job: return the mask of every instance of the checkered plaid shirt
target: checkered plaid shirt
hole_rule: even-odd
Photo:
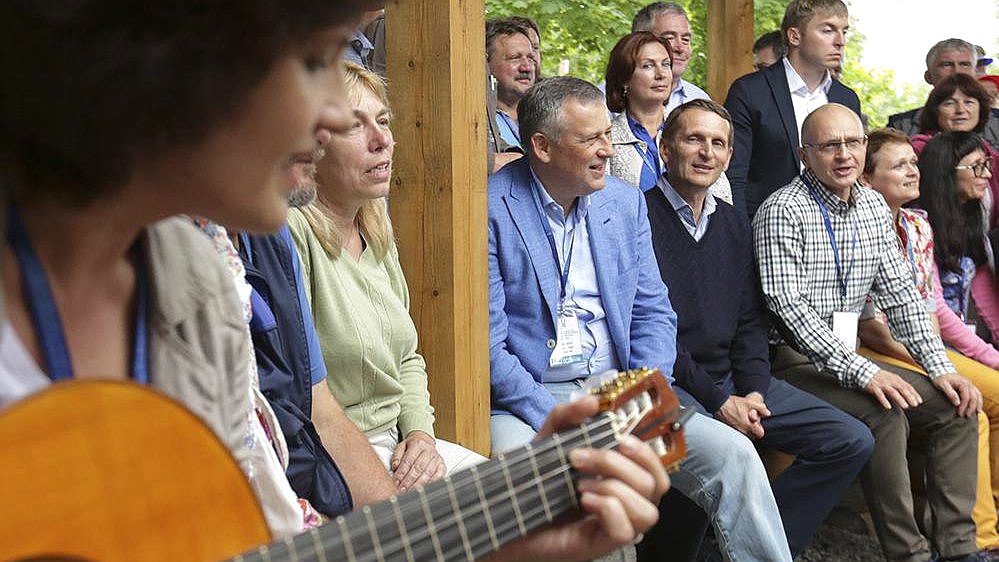
[[[823,371],[835,375],[844,387],[864,388],[879,369],[873,362],[857,354],[852,346],[845,346],[831,330],[833,313],[837,311],[861,312],[868,295],[887,316],[891,332],[933,378],[956,371],[948,359],[940,337],[935,333],[923,302],[912,280],[911,271],[899,254],[889,207],[877,192],[857,184],[853,187],[849,203],[843,201],[822,186],[811,170],[804,173],[817,188],[816,195],[826,206],[839,250],[842,269],[847,276],[847,295],[842,299],[832,248],[820,208],[800,176],[767,199],[759,209],[753,222],[755,247],[766,303],[786,330],[772,329],[771,343],[781,343],[785,337]],[[857,244],[853,245],[853,217],[857,220]]]

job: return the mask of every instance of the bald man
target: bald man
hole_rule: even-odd
[[[874,453],[861,475],[872,518],[886,558],[891,561],[926,562],[931,556],[928,539],[921,534],[914,516],[906,454],[910,427],[928,440],[927,499],[936,519],[931,539],[944,560],[976,560],[975,527],[971,517],[976,481],[976,416],[981,407],[981,395],[969,381],[955,372],[922,304],[908,268],[900,254],[888,206],[878,193],[857,183],[865,161],[866,135],[854,111],[838,104],[827,104],[814,111],[803,123],[800,156],[805,170],[788,185],[775,192],[760,208],[754,220],[754,243],[765,300],[776,321],[771,340],[774,375],[854,415],[869,426],[876,440]],[[893,331],[930,377],[872,362],[856,353],[858,315],[869,295],[888,316]]]

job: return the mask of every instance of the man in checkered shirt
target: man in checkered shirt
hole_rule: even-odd
[[[885,557],[890,561],[925,562],[931,558],[929,543],[916,526],[906,456],[909,428],[928,439],[927,499],[936,519],[931,538],[942,560],[978,560],[971,511],[975,500],[977,429],[975,419],[982,403],[981,394],[969,381],[955,372],[933,327],[898,248],[888,206],[878,193],[856,183],[864,165],[866,140],[860,119],[844,105],[826,104],[807,117],[802,128],[803,147],[799,149],[804,172],[765,201],[754,218],[754,240],[763,290],[775,327],[771,334],[773,371],[776,376],[827,401],[866,423],[876,438],[875,451],[860,477]],[[869,294],[887,315],[892,333],[931,376],[872,362],[856,353],[857,318]]]

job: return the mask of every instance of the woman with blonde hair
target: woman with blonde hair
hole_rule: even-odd
[[[391,115],[382,79],[357,65],[347,64],[345,81],[354,120],[348,132],[334,135],[327,148],[329,155],[319,163],[319,195],[314,203],[290,214],[289,223],[303,262],[310,301],[325,360],[330,388],[348,415],[366,435],[402,490],[483,460],[482,456],[451,443],[433,438],[434,413],[429,400],[425,360],[417,351],[417,331],[410,317],[408,288],[400,265],[386,203],[391,175],[394,140],[389,126]]]

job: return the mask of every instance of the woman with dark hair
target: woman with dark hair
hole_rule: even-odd
[[[285,536],[302,530],[304,516],[251,405],[248,339],[234,284],[208,240],[189,223],[169,216],[183,214],[207,216],[242,229],[270,231],[285,221],[287,198],[313,149],[335,129],[347,126],[345,110],[339,103],[337,63],[351,20],[360,12],[361,2],[218,1],[210,11],[197,2],[154,3],[141,8],[108,1],[38,2],[12,0],[0,6],[0,33],[9,44],[0,53],[0,69],[5,77],[0,112],[0,155],[13,176],[3,271],[8,320],[0,352],[0,406],[61,380],[75,378],[130,379],[154,387],[185,404],[214,430],[248,475],[274,535]]]
[[[671,53],[667,42],[648,31],[638,31],[622,37],[611,51],[606,73],[606,101],[609,111],[619,114],[612,120],[611,139],[616,153],[610,160],[610,174],[625,180],[645,191],[654,187],[664,167],[659,152],[659,144],[665,119],[665,103],[671,92],[673,77],[671,67]]]
[[[917,206],[925,210],[934,233],[935,260],[940,273],[941,286],[946,304],[966,323],[973,326],[979,319],[986,327],[978,331],[994,342],[999,341],[999,288],[996,284],[994,258],[987,242],[983,199],[988,192],[994,160],[987,154],[983,139],[975,132],[953,132],[936,135],[923,149],[919,165],[921,174],[920,193]]]
[[[928,141],[937,134],[943,132],[973,132],[981,134],[984,129],[991,114],[992,99],[980,82],[970,75],[958,73],[948,77],[938,83],[930,93],[919,118],[920,134],[912,136],[912,144],[918,156]],[[995,208],[994,201],[999,200],[999,175],[989,179],[989,190],[983,199],[988,226],[995,227],[999,217],[999,209]],[[999,153],[983,138],[983,149],[994,166],[999,165]]]
[[[941,288],[938,269],[935,264],[934,234],[925,210],[902,207],[920,196],[920,171],[915,153],[906,134],[892,129],[879,129],[869,133],[866,158],[861,181],[881,193],[892,212],[901,255],[909,264],[915,284],[926,304],[927,312],[948,349],[948,356],[959,373],[972,381],[983,395],[983,412],[979,414],[978,481],[976,502],[972,514],[976,527],[977,546],[981,549],[999,549],[999,535],[996,531],[996,494],[999,490],[999,370],[999,351],[970,331],[945,302]],[[904,346],[894,339],[881,312],[870,301],[861,316],[859,335],[862,346],[858,352],[863,356],[911,370],[923,372]]]
[[[287,513],[275,498],[291,495],[287,479],[271,472],[250,399],[248,333],[233,281],[206,236],[177,214],[200,215],[242,231],[274,231],[287,219],[287,198],[314,164],[315,148],[351,126],[343,91],[340,56],[368,0],[182,0],[141,4],[104,0],[0,1],[0,34],[6,42],[0,53],[0,163],[12,182],[2,290],[9,320],[0,321],[0,408],[60,380],[97,378],[141,382],[176,399],[206,423],[246,471],[274,535],[289,535],[302,527],[302,513]],[[540,530],[505,553],[512,558],[591,558],[631,541],[657,520],[655,504],[667,487],[667,477],[651,449],[643,444],[611,451],[587,449],[572,464],[583,472],[607,478],[579,490],[584,515]],[[595,400],[556,410],[546,428],[560,427],[597,413]],[[154,529],[158,513],[135,513]],[[145,444],[156,454],[158,443]]]
[[[665,169],[659,150],[666,115],[664,105],[672,92],[673,76],[671,67],[672,57],[668,42],[647,31],[638,31],[622,37],[611,51],[606,72],[606,102],[609,110],[617,115],[612,119],[611,139],[615,152],[609,163],[609,174],[620,178],[646,191],[655,187]],[[710,189],[713,195],[731,203],[731,190],[724,173]]]

